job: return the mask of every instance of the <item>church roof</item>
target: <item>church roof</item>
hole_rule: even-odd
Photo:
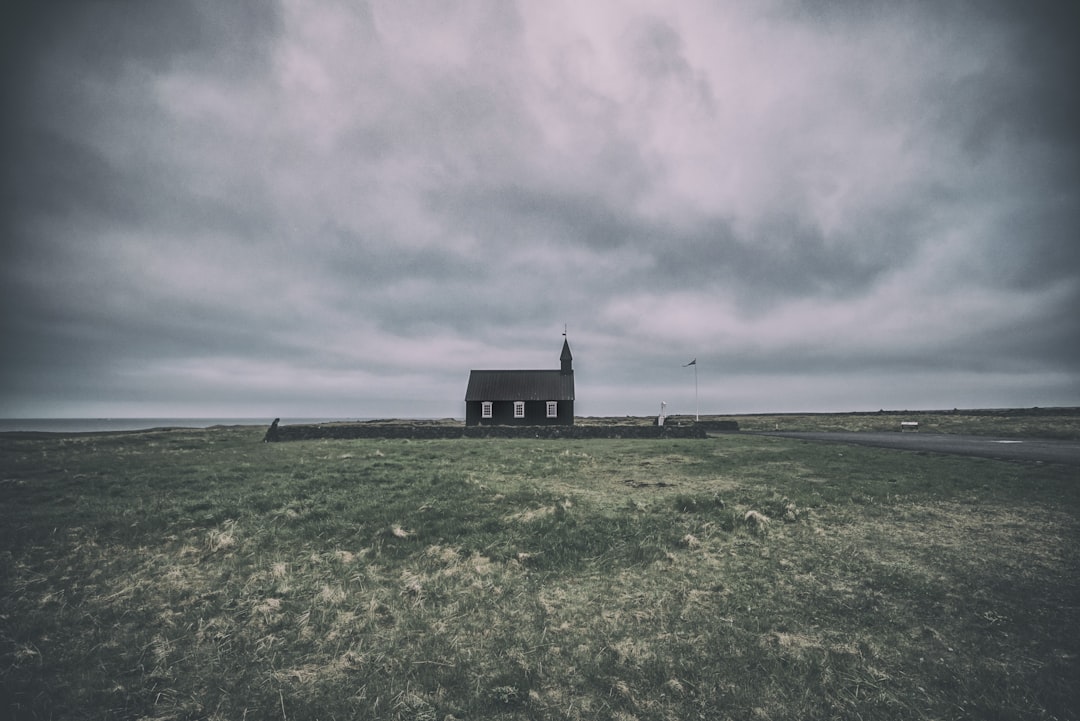
[[[574,377],[572,373],[564,373],[560,370],[472,370],[470,376],[465,398],[466,402],[475,401],[574,401]],[[568,347],[564,346],[564,353],[569,353]]]

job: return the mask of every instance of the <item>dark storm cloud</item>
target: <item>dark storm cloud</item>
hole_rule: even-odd
[[[818,226],[778,209],[751,233],[738,233],[727,219],[706,217],[674,223],[636,217],[633,208],[612,207],[601,197],[563,193],[556,187],[535,190],[511,185],[467,195],[456,192],[452,201],[435,203],[449,224],[456,224],[474,233],[496,238],[498,243],[554,243],[553,254],[563,245],[587,248],[600,255],[632,252],[643,262],[610,279],[615,283],[633,283],[671,289],[693,286],[734,288],[744,304],[760,306],[807,294],[841,297],[864,290],[884,273],[902,264],[919,247],[920,208],[896,208],[846,229],[844,238],[826,238]],[[448,204],[456,210],[446,213]]]
[[[651,412],[658,397],[685,404],[685,361],[698,355],[703,387],[733,410],[912,405],[1080,404],[1080,273],[1080,160],[1075,13],[1061,4],[729,3],[560,4],[283,2],[123,2],[11,4],[3,27],[4,165],[0,185],[3,232],[3,413],[173,413],[456,414],[468,367],[542,367],[554,363],[565,321],[576,349],[582,412]]]

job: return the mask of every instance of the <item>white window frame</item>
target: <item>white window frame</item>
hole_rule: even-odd
[[[555,401],[548,401],[546,404],[546,417],[550,419],[558,417],[558,403]]]
[[[525,419],[525,401],[514,401],[514,419]]]
[[[493,403],[490,401],[481,401],[481,418],[488,419],[493,418]]]

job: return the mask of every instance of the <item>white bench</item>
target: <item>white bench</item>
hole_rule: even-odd
[[[901,432],[908,431],[918,431],[919,422],[911,421],[903,421],[900,423],[901,429],[900,427]]]

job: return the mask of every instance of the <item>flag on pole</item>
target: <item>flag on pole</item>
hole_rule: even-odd
[[[696,365],[696,356],[693,360],[688,363],[683,365],[683,367],[687,367],[691,366]]]

